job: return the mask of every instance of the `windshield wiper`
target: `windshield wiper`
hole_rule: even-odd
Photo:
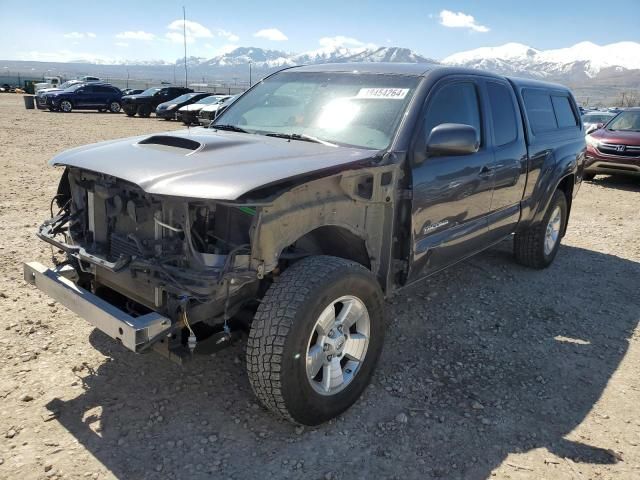
[[[271,132],[269,133],[265,133],[265,136],[275,137],[279,138],[283,138],[291,140],[305,141],[315,143],[323,144],[323,145],[336,147],[337,145],[333,143],[326,141],[310,135],[304,134],[290,133],[292,134]]]
[[[243,133],[249,133],[248,131],[243,129],[240,127],[234,125],[226,124],[210,124],[209,128],[220,130],[231,131]]]

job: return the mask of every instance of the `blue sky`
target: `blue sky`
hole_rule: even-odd
[[[299,52],[340,44],[347,46],[384,45],[408,47],[426,56],[439,59],[450,54],[483,46],[495,46],[510,42],[519,42],[541,49],[566,47],[585,40],[605,44],[628,40],[640,41],[637,20],[640,16],[640,0],[617,0],[613,3],[589,0],[539,0],[534,3],[514,0],[452,1],[399,0],[370,2],[337,0],[306,2],[300,0],[220,2],[188,0],[178,1],[90,1],[62,0],[58,2],[27,1],[16,4],[7,0],[0,0],[0,59],[65,61],[80,57],[103,59],[162,59],[172,61],[182,55],[182,5],[186,5],[189,35],[189,55],[211,57],[237,46],[253,46]]]

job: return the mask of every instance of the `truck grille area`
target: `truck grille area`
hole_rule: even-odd
[[[110,243],[109,254],[112,259],[117,259],[123,256],[135,257],[142,256],[143,254],[136,242],[126,236],[126,235],[118,233],[112,233],[110,237]]]

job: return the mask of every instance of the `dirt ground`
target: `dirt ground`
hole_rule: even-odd
[[[49,216],[49,204],[61,172],[46,165],[47,160],[61,150],[101,140],[179,128],[177,123],[90,112],[65,114],[25,110],[20,96],[0,93],[0,259],[0,349],[0,479],[83,478],[106,479],[302,478],[309,479],[411,478],[424,479],[640,479],[640,181],[603,177],[583,186],[574,205],[569,230],[555,263],[545,271],[530,270],[513,263],[509,241],[403,292],[389,303],[387,342],[374,380],[358,403],[338,419],[317,428],[296,427],[275,418],[256,403],[245,375],[243,343],[179,367],[154,354],[140,356],[130,353],[22,280],[22,261],[34,259],[49,264],[50,248],[34,237],[36,226]]]

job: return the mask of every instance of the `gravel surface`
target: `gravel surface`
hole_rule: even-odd
[[[0,93],[0,217],[2,225],[0,291],[0,346],[5,353],[0,360],[0,479],[81,478],[110,479],[300,478],[311,479],[407,478],[480,479],[640,479],[640,223],[638,215],[640,181],[603,177],[583,186],[574,205],[569,230],[553,266],[538,272],[514,264],[509,241],[408,289],[388,303],[388,338],[377,373],[361,400],[341,417],[318,428],[301,428],[276,419],[255,402],[245,374],[244,342],[180,368],[153,354],[139,356],[127,351],[22,280],[22,261],[34,259],[49,264],[50,249],[33,234],[47,214],[61,171],[47,167],[46,161],[58,151],[101,140],[179,128],[178,123],[90,112],[65,114],[25,110],[20,96]]]

